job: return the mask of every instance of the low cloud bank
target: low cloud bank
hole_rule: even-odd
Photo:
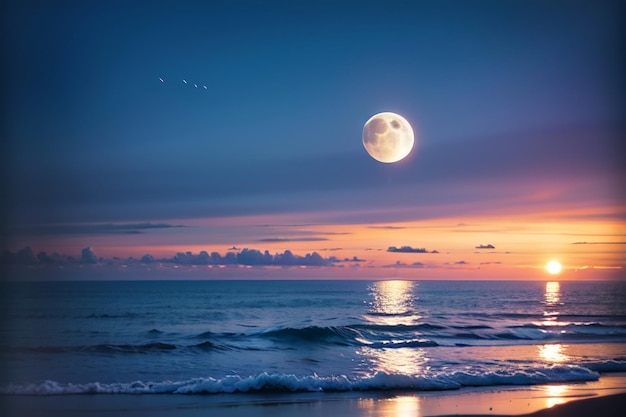
[[[387,252],[398,253],[440,253],[436,250],[428,251],[427,249],[423,248],[414,248],[410,246],[401,246],[400,248],[393,246],[392,246],[387,249]]]
[[[289,250],[279,253],[271,254],[268,250],[263,251],[245,248],[238,251],[230,251],[223,255],[217,252],[209,253],[205,251],[194,253],[189,251],[176,253],[173,257],[165,258],[157,258],[150,254],[146,254],[139,259],[131,257],[124,259],[116,257],[108,259],[100,257],[89,247],[82,249],[80,257],[64,256],[54,253],[49,255],[45,252],[40,252],[36,256],[29,246],[16,252],[3,251],[0,257],[0,263],[6,265],[95,264],[128,264],[132,263],[151,264],[202,265],[233,265],[256,266],[332,266],[338,263],[347,262],[364,262],[365,260],[356,257],[341,259],[334,256],[324,257],[316,252],[308,253],[304,255],[298,255]]]

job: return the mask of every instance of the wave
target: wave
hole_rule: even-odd
[[[417,376],[379,372],[369,376],[360,377],[307,375],[303,376],[277,373],[271,374],[265,372],[255,376],[244,377],[233,375],[219,379],[213,378],[196,378],[177,382],[166,381],[156,382],[104,383],[96,382],[79,384],[48,381],[38,384],[12,384],[0,389],[0,394],[27,395],[122,394],[208,394],[231,393],[284,392],[334,392],[357,391],[404,390],[430,391],[449,390],[472,386],[529,385],[552,383],[593,381],[598,379],[598,374],[590,369],[578,366],[553,366],[544,368],[532,369],[521,371],[477,373],[459,371],[437,376]]]
[[[410,332],[414,331],[437,330],[441,330],[446,329],[446,327],[427,323],[421,323],[412,325],[402,324],[393,325],[375,324],[357,324],[350,327],[358,329],[370,330],[375,331],[398,332]]]
[[[435,341],[421,338],[415,340],[415,331],[425,325],[407,326],[386,326],[364,325],[357,325],[353,326],[334,326],[326,327],[312,326],[301,328],[281,328],[268,330],[253,334],[280,343],[333,344],[343,346],[366,346],[373,348],[432,347],[439,346]],[[390,336],[399,334],[405,332],[406,340],[391,340]]]
[[[169,351],[195,353],[229,350],[259,350],[258,344],[254,340],[263,339],[281,347],[296,348],[318,346],[344,346],[367,347],[371,349],[386,349],[449,346],[470,346],[478,344],[483,345],[491,343],[502,344],[518,344],[554,342],[583,343],[590,342],[626,342],[626,326],[618,324],[555,322],[546,322],[529,323],[497,328],[484,325],[469,324],[465,326],[454,326],[446,327],[428,323],[423,323],[408,325],[396,325],[361,323],[348,326],[308,326],[299,328],[279,327],[240,333],[215,333],[207,331],[187,336],[175,343],[162,336],[166,334],[155,328],[143,334],[147,343],[129,344],[100,344],[81,346],[40,346],[32,347],[0,346],[0,352],[25,352],[49,354],[58,354],[74,352],[104,354],[163,354]]]
[[[319,342],[332,342],[339,345],[347,345],[358,344],[357,339],[364,337],[358,330],[345,326],[332,326],[328,327],[311,326],[302,328],[281,328],[266,330],[255,334],[259,336],[281,342],[290,341]]]
[[[147,314],[143,314],[131,312],[127,312],[122,314],[92,314],[73,317],[76,319],[121,319],[119,318],[128,319],[133,319],[147,316]]]
[[[543,311],[539,312],[500,312],[496,313],[476,312],[467,312],[459,313],[458,316],[465,317],[469,317],[473,319],[490,320],[498,321],[501,319],[520,319],[541,320],[547,311]],[[622,322],[626,322],[626,315],[620,314],[593,314],[571,313],[564,313],[557,311],[548,311],[552,314],[557,315],[562,319],[566,319],[572,321],[597,320],[597,321]]]
[[[532,323],[496,328],[486,325],[472,325],[446,327],[428,323],[408,325],[395,325],[357,324],[349,326],[336,326],[324,327],[312,326],[300,328],[275,328],[253,333],[240,335],[244,337],[260,337],[269,339],[277,343],[303,344],[329,344],[349,346],[364,346],[383,348],[406,347],[436,347],[451,339],[456,342],[471,343],[471,341],[493,341],[514,343],[524,341],[567,341],[572,342],[593,340],[597,342],[603,340],[609,342],[626,340],[626,325],[608,325],[597,323],[550,322],[550,323]],[[211,334],[212,338],[219,336]],[[399,343],[391,343],[392,340]]]
[[[84,346],[45,346],[24,348],[0,346],[0,351],[24,351],[40,353],[89,352],[109,354],[164,353],[168,351],[178,351],[190,350],[197,353],[218,350],[258,350],[255,340],[263,339],[276,345],[292,348],[319,346],[351,346],[378,349],[449,346],[470,346],[477,343],[484,345],[489,342],[514,344],[534,342],[615,342],[626,341],[626,325],[607,325],[599,323],[537,322],[496,328],[485,325],[469,324],[465,326],[454,326],[446,327],[428,323],[423,323],[408,325],[395,325],[362,323],[346,326],[332,326],[278,327],[239,333],[217,333],[206,331],[193,335],[186,336],[175,344],[169,340],[159,340],[164,333],[156,328],[147,332],[147,343],[139,344],[100,344]]]
[[[155,343],[150,343],[138,345],[124,344],[123,345],[107,344],[94,345],[77,348],[75,350],[86,352],[111,353],[147,353],[157,351],[167,351],[177,349],[176,345],[160,342],[153,342]]]
[[[607,325],[595,322],[591,323],[551,322],[549,324],[543,323],[532,323],[516,326],[509,326],[507,332],[497,334],[499,337],[515,339],[536,340],[554,339],[561,340],[581,340],[592,339],[596,341],[600,339],[608,340],[622,340],[626,339],[626,326],[622,325]]]
[[[142,344],[103,344],[79,346],[48,346],[26,347],[16,347],[4,346],[0,347],[0,352],[14,353],[25,352],[51,354],[68,353],[89,353],[112,354],[136,354],[163,353],[176,350],[197,349],[205,351],[210,350],[222,350],[227,348],[209,341],[205,341],[200,343],[192,345],[178,345],[161,342],[157,342]]]

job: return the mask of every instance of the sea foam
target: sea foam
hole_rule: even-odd
[[[106,383],[94,382],[82,384],[47,381],[37,384],[12,384],[0,389],[1,394],[28,395],[112,394],[204,394],[266,392],[331,392],[393,390],[406,390],[425,391],[458,389],[467,386],[526,385],[559,382],[593,381],[598,379],[598,374],[586,368],[575,366],[554,366],[545,368],[511,372],[489,372],[485,373],[457,372],[435,376],[419,376],[378,372],[372,375],[360,377],[308,375],[304,376],[265,372],[255,376],[242,377],[237,375],[230,375],[223,378],[197,378],[181,381],[172,381],[150,382],[138,381],[127,383]]]

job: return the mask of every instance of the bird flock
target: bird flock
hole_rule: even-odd
[[[186,85],[192,85],[196,88],[203,88],[204,90],[208,90],[207,86],[205,85],[199,85],[196,83],[194,83],[190,84],[186,79],[182,79],[182,82]],[[160,77],[158,78],[161,83],[165,83],[165,80],[162,78]]]

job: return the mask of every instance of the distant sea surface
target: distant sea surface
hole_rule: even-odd
[[[188,394],[331,391],[414,390],[446,390],[469,386],[521,385],[597,380],[600,373],[626,371],[626,282],[359,281],[95,281],[1,283],[2,292],[11,296],[6,299],[0,324],[0,394],[56,395],[69,394]]]

